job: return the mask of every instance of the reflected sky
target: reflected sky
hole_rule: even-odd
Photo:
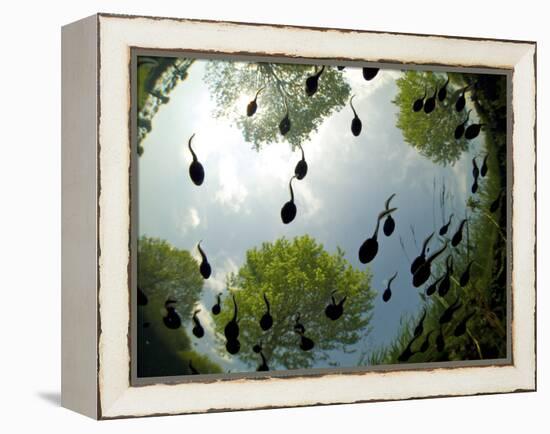
[[[329,117],[303,146],[309,169],[306,179],[293,183],[298,215],[290,225],[284,225],[280,218],[280,208],[289,198],[288,182],[301,155],[285,143],[266,145],[258,152],[245,142],[240,131],[227,120],[212,117],[213,103],[203,80],[205,61],[196,61],[189,69],[189,77],[170,92],[170,102],[162,106],[154,119],[153,128],[142,144],[146,152],[139,159],[139,235],[163,238],[177,247],[189,250],[199,259],[196,243],[201,239],[214,273],[205,283],[201,300],[202,312],[209,312],[217,293],[224,290],[227,272],[236,272],[243,263],[247,250],[266,241],[309,234],[333,254],[339,245],[345,252],[346,259],[355,267],[364,268],[356,254],[364,240],[372,235],[378,214],[390,194],[397,193],[391,204],[399,209],[393,215],[397,225],[394,234],[389,238],[379,233],[380,251],[369,265],[373,273],[372,287],[378,291],[373,312],[372,332],[351,348],[352,353],[331,352],[332,361],[344,366],[356,366],[361,355],[390,342],[397,334],[402,316],[417,314],[423,302],[411,282],[410,263],[418,255],[423,238],[441,226],[443,219],[438,197],[444,184],[449,196],[444,215],[464,216],[471,180],[471,159],[478,151],[483,134],[471,142],[470,151],[452,166],[444,167],[435,164],[404,142],[400,131],[395,125],[398,109],[391,101],[397,93],[396,79],[402,74],[397,70],[383,70],[370,82],[364,81],[360,68],[346,68],[343,72],[355,95],[354,106],[363,123],[362,135],[354,137],[349,129],[353,114],[349,106]],[[248,369],[238,359],[218,353],[219,342],[212,340],[213,323],[207,314],[200,317],[207,334],[202,340],[192,339],[195,348],[233,372]],[[186,142],[194,132],[193,147],[206,171],[204,184],[198,189],[189,179],[188,168],[192,159]],[[384,303],[381,297],[387,281],[397,270],[398,275],[392,285],[393,296],[389,303]],[[254,95],[243,95],[242,112]],[[327,367],[325,361],[313,367]]]

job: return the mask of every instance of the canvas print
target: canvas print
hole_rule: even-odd
[[[509,357],[507,167],[507,76],[498,72],[347,65],[312,64],[149,55],[137,55],[135,72],[133,153],[137,177],[133,194],[137,277],[133,288],[137,378],[242,373],[367,369],[371,367],[503,360]]]

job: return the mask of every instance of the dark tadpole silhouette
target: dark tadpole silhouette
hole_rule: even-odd
[[[254,115],[256,113],[258,105],[257,104],[257,99],[260,92],[265,88],[263,87],[256,92],[255,97],[253,100],[248,103],[246,113],[247,111],[247,116],[250,117]]]
[[[393,276],[388,280],[388,283],[386,288],[383,294],[382,298],[384,302],[388,302],[391,298],[392,294],[391,287],[391,285],[394,279],[397,277],[398,273],[399,272],[395,272]]]
[[[447,88],[450,78],[448,77],[446,82],[445,83],[441,88],[438,93],[438,100],[442,103],[445,99],[447,95]]]
[[[331,299],[331,303],[325,307],[325,315],[330,319],[334,321],[338,319],[342,316],[344,311],[343,306],[348,296],[344,296],[337,304],[334,295],[337,292],[332,290]]]
[[[260,342],[254,345],[252,349],[254,353],[259,354],[262,360],[262,362],[257,369],[257,371],[269,371],[269,368],[266,361],[265,357],[263,353],[263,348],[261,340]]]
[[[395,221],[391,215],[390,213],[386,218],[383,225],[383,231],[385,235],[389,237],[394,232],[395,228]],[[389,205],[391,201],[395,195],[395,193],[394,192],[386,201],[385,206],[385,210],[389,210]]]
[[[475,314],[475,312],[471,312],[471,313],[463,318],[456,327],[454,331],[454,335],[455,337],[459,337],[465,334],[466,333],[466,329],[467,323]]]
[[[260,340],[260,342],[254,345],[252,349],[254,353],[260,353],[262,350],[262,343]]]
[[[266,311],[260,320],[260,326],[263,331],[267,331],[271,328],[273,324],[273,320],[272,316],[270,312],[270,304],[268,299],[265,293],[264,292],[263,297],[266,307]]]
[[[314,348],[314,341],[308,337],[304,336],[305,335],[300,335],[300,340],[301,338],[300,345],[300,349],[304,351],[309,351]]]
[[[462,233],[464,225],[467,221],[467,219],[463,219],[460,224],[459,227],[453,236],[451,242],[452,246],[455,247],[459,245],[462,240]]]
[[[478,190],[479,187],[478,180],[479,179],[475,178],[472,184],[471,189],[472,194],[475,194]]]
[[[427,313],[427,311],[425,308],[424,311],[418,324],[415,328],[413,336],[416,338],[420,337],[423,334],[424,330],[424,321],[426,317]]]
[[[446,235],[451,222],[453,217],[453,214],[451,214],[447,223],[442,226],[439,231],[439,235],[442,236]]]
[[[148,304],[148,298],[144,292],[138,286],[137,291],[137,302],[138,306],[144,306]]]
[[[300,313],[297,313],[295,318],[295,322],[293,328],[295,333],[300,334],[301,334],[305,333],[305,329],[304,325],[300,322]]]
[[[476,181],[479,176],[479,168],[477,164],[477,162],[475,156],[472,160],[472,175]]]
[[[314,75],[310,76],[306,79],[305,86],[305,91],[307,96],[312,96],[317,92],[319,79],[325,68],[324,64]]]
[[[363,67],[362,70],[364,79],[368,81],[372,80],[378,73],[379,72],[379,68],[367,67]]]
[[[423,97],[418,99],[414,101],[413,106],[412,108],[414,112],[418,112],[421,111],[424,105],[424,101],[427,95],[427,89],[426,87],[424,93]]]
[[[143,328],[148,328],[150,326],[150,322],[144,322],[143,324]]]
[[[306,175],[308,170],[308,166],[306,161],[305,158],[304,151],[301,145],[299,143],[298,146],[300,148],[302,157],[300,161],[296,164],[295,169],[295,175],[298,180],[302,180]]]
[[[424,112],[427,114],[431,113],[435,109],[436,103],[436,96],[438,90],[436,86],[433,96],[429,97],[425,102],[424,105]]]
[[[281,210],[281,217],[283,224],[287,224],[293,221],[296,215],[297,211],[296,206],[294,202],[294,194],[292,186],[292,180],[297,177],[295,175],[290,179],[289,184],[290,196],[290,200],[284,204]]]
[[[234,295],[232,295],[232,298],[234,306],[234,314],[232,318],[226,325],[224,329],[224,333],[227,341],[226,344],[226,350],[231,354],[237,354],[240,349],[240,343],[238,339],[239,335],[239,327],[237,318],[238,312],[238,307]]]
[[[479,134],[481,130],[481,128],[486,124],[481,124],[476,123],[469,125],[466,129],[464,135],[465,138],[469,140],[476,138]]]
[[[361,133],[362,127],[362,123],[360,119],[357,114],[352,102],[355,95],[353,95],[350,100],[350,105],[354,115],[354,117],[351,123],[351,130],[353,135],[357,137]]]
[[[439,285],[438,289],[438,293],[442,298],[447,294],[450,289],[451,281],[451,277],[454,270],[453,267],[453,259],[452,255],[448,255],[446,261],[446,271]]]
[[[260,372],[269,371],[269,367],[268,366],[264,355],[262,351],[259,352],[259,353],[262,360],[261,364],[258,366],[257,371]]]
[[[431,265],[434,260],[447,248],[448,242],[446,241],[444,245],[438,250],[428,257],[424,263],[420,265],[414,274],[412,282],[414,287],[418,287],[425,283],[429,279],[431,275]]]
[[[460,309],[462,305],[459,298],[457,298],[456,301],[447,308],[440,317],[439,321],[440,325],[446,324],[447,323],[451,321],[453,316],[456,311]]]
[[[227,340],[233,340],[239,337],[238,315],[238,307],[234,294],[232,297],[234,308],[234,313],[232,318],[226,325],[224,329],[224,333]]]
[[[207,258],[207,257],[201,246],[202,239],[198,244],[198,248],[201,258],[201,263],[199,267],[200,274],[201,274],[204,279],[208,279],[210,276],[212,272],[212,270]]]
[[[426,335],[424,340],[418,352],[423,353],[425,353],[428,349],[430,345],[430,337],[434,330],[430,330]]]
[[[198,309],[193,312],[192,320],[194,324],[194,326],[192,330],[193,335],[198,338],[202,338],[204,335],[204,329],[199,320],[197,316],[197,315],[200,311],[200,309]]]
[[[473,261],[470,261],[461,276],[459,280],[459,283],[461,287],[464,287],[469,283],[470,279],[470,269],[473,263]]]
[[[438,352],[442,352],[445,348],[445,341],[442,328],[440,325],[439,333],[436,339],[436,348]]]
[[[233,339],[235,340],[228,340],[226,343],[226,348],[227,352],[233,355],[237,354],[240,350],[240,341],[237,339]]]
[[[473,183],[472,181],[472,189],[471,187],[472,194],[478,193],[477,192],[478,188],[479,190],[479,185],[476,177],[476,180],[475,178]]]
[[[188,365],[192,375],[198,375],[200,374],[198,370],[192,365],[192,361],[190,359]]]
[[[428,286],[426,290],[426,295],[429,296],[433,295],[436,291],[437,289],[437,285],[444,279],[445,275],[443,275]]]
[[[459,140],[464,134],[466,127],[466,123],[468,122],[471,111],[470,109],[468,112],[465,120],[455,128],[454,136],[456,140]]]
[[[395,221],[391,215],[388,215],[384,223],[383,227],[383,231],[385,235],[389,237],[394,231],[395,227]]]
[[[181,319],[174,306],[173,305],[178,301],[171,299],[165,301],[166,316],[163,317],[163,321],[166,327],[170,329],[178,329],[181,325]]]
[[[221,294],[220,292],[217,296],[217,299],[216,304],[213,305],[211,309],[212,314],[214,315],[218,315],[221,311]]]
[[[489,154],[486,154],[483,160],[483,162],[480,171],[481,176],[484,177],[487,175],[488,169],[487,161],[489,156]]]
[[[364,264],[368,263],[373,260],[376,255],[378,251],[378,243],[377,238],[381,219],[382,219],[398,208],[392,208],[388,210],[385,210],[378,215],[377,222],[373,236],[364,241],[359,250],[358,254],[360,262]]]
[[[194,138],[195,134],[193,134],[190,138],[188,142],[188,147],[192,155],[193,160],[189,167],[189,174],[191,179],[195,185],[199,186],[203,183],[205,175],[204,169],[201,163],[199,162],[195,153],[191,146],[192,139]]]
[[[413,261],[410,268],[411,274],[415,275],[415,273],[421,265],[425,263],[426,258],[425,257],[428,244],[432,238],[434,234],[433,232],[424,240],[421,252]]]
[[[345,69],[345,66],[337,66],[337,68],[340,72],[341,71]]]
[[[286,135],[290,130],[291,128],[291,121],[289,116],[289,112],[287,103],[285,98],[284,102],[285,104],[286,112],[284,118],[280,121],[279,126],[279,130],[282,136]]]
[[[408,344],[401,354],[398,357],[398,361],[401,362],[405,362],[409,360],[409,359],[416,353],[412,352],[412,345],[415,341],[417,337],[413,337],[413,338]]]
[[[474,181],[472,184],[472,193],[476,194],[478,187],[479,189],[479,183],[478,185],[477,181],[479,177],[479,167],[477,166],[477,162],[475,158],[476,157],[472,158],[472,166],[473,166],[472,170],[472,174],[474,177]]]
[[[303,351],[307,351],[311,350],[314,346],[314,341],[304,335],[305,331],[305,327],[303,325],[300,321],[300,313],[298,313],[295,319],[294,330],[300,337],[300,347]]]

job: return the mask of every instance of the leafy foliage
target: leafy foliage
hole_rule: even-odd
[[[502,201],[498,209],[491,213],[490,207],[506,188],[506,79],[502,76],[483,75],[476,78],[472,100],[481,122],[487,124],[485,139],[485,150],[489,155],[487,176],[480,181],[479,191],[467,200],[468,221],[463,242],[447,252],[453,256],[454,272],[451,282],[451,289],[445,297],[441,297],[436,293],[430,297],[420,293],[426,304],[427,314],[424,323],[424,334],[413,342],[410,349],[414,353],[408,361],[419,362],[450,361],[505,358],[507,353],[507,294],[506,290],[507,268],[506,236],[507,219],[506,200]],[[369,365],[399,363],[398,359],[413,338],[413,331],[420,319],[421,313],[415,317],[403,319],[401,330],[395,340],[386,347],[370,353],[363,361]],[[439,319],[447,307],[459,298],[463,306],[456,312],[452,321],[442,327],[445,344],[444,351],[437,351],[435,340],[440,330]],[[443,274],[445,266],[443,260],[434,265],[431,278],[426,287]],[[453,334],[460,321],[470,314],[474,316],[467,322],[466,333],[458,337]],[[459,282],[461,275],[471,260],[472,262],[469,284],[462,287]],[[431,329],[430,346],[426,352],[417,352]]]
[[[178,356],[177,351],[183,349],[190,350],[190,340],[186,333],[181,329],[174,330],[166,328],[163,322],[164,311],[164,300],[158,296],[150,299],[146,306],[138,306],[137,313],[137,338],[138,376],[143,377],[178,375],[183,375],[191,373],[185,360]]]
[[[176,309],[184,323],[190,318],[193,306],[199,298],[202,290],[203,282],[198,270],[198,265],[188,251],[177,249],[164,240],[143,236],[138,241],[138,286],[146,294],[148,301],[145,306],[138,306],[137,317],[138,339],[138,374],[141,377],[183,375],[190,374],[189,361],[201,373],[214,373],[221,372],[221,368],[206,357],[197,353],[191,349],[189,337],[183,328],[172,330],[164,325],[163,316],[167,314],[163,304],[169,297],[177,301]]]
[[[314,74],[316,67],[305,65],[266,63],[249,63],[218,61],[210,61],[206,68],[205,79],[218,107],[214,114],[218,117],[226,117],[232,120],[242,131],[244,139],[252,144],[258,151],[262,145],[283,141],[278,126],[286,113],[285,100],[288,107],[292,127],[284,138],[294,147],[308,140],[312,133],[316,131],[326,117],[342,108],[349,101],[350,87],[336,68],[327,66],[320,77],[318,91],[311,97],[306,95],[304,86],[307,77]],[[246,116],[246,107],[260,88],[263,88],[257,99],[258,107],[256,114],[250,117]]]
[[[463,74],[448,73],[450,81],[447,87],[447,98],[442,102],[437,100],[435,110],[427,115],[423,110],[415,113],[412,108],[415,101],[426,94],[426,98],[432,97],[436,88],[441,88],[446,80],[445,75],[430,72],[412,71],[407,71],[397,81],[399,92],[393,101],[400,109],[397,119],[396,126],[401,129],[405,141],[418,150],[421,154],[435,163],[445,165],[453,165],[468,148],[468,141],[463,137],[457,141],[454,136],[455,128],[466,119],[467,108],[460,112],[456,112],[454,105],[463,85]]]
[[[261,342],[270,369],[293,369],[310,367],[315,360],[327,359],[327,352],[336,348],[344,351],[368,333],[375,293],[370,289],[371,275],[369,270],[361,271],[353,268],[344,257],[344,253],[339,249],[333,254],[329,253],[311,237],[306,235],[289,240],[282,238],[272,243],[263,243],[260,248],[253,248],[247,252],[246,262],[237,273],[229,277],[229,284],[237,301],[241,347],[240,358],[253,365],[260,363],[260,357],[251,350],[254,345]],[[324,311],[335,289],[337,302],[345,295],[344,315],[334,322],[326,317]],[[300,313],[300,322],[306,327],[305,335],[315,342],[314,350],[306,352],[299,348],[300,337],[293,330],[295,315]],[[223,329],[233,315],[232,297],[226,296],[223,301],[222,313],[215,318],[217,331],[223,336]],[[266,310],[263,294],[270,300],[273,327],[264,333],[258,322]]]
[[[199,298],[202,290],[203,280],[198,270],[199,265],[188,251],[175,248],[166,241],[156,238],[142,237],[138,241],[138,285],[149,298],[161,298],[163,302],[170,297],[178,301],[177,310],[183,318],[190,317],[193,306]]]

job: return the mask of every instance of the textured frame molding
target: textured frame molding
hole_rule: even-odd
[[[63,176],[62,305],[62,405],[97,419],[246,409],[283,407],[536,390],[535,299],[535,251],[536,233],[535,186],[536,82],[536,43],[509,41],[328,29],[98,14],[64,27],[62,34],[63,79],[62,116]],[[417,65],[506,69],[512,71],[513,157],[512,286],[513,290],[512,323],[512,365],[496,366],[358,372],[287,378],[271,377],[131,386],[129,336],[130,312],[129,284],[130,268],[130,64],[132,47],[160,50],[354,61]]]

